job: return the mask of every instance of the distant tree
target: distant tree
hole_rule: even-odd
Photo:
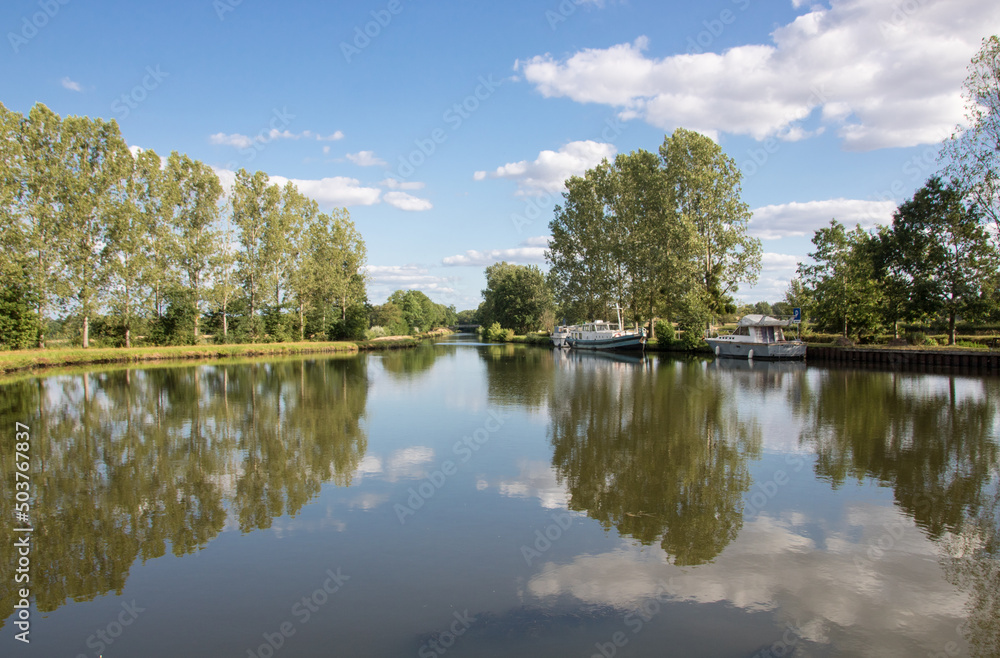
[[[758,314],[771,316],[773,312],[772,307],[770,303],[766,301],[759,301],[753,305],[753,313]]]
[[[477,324],[478,322],[476,309],[469,310],[464,310],[457,313],[456,324]]]
[[[512,329],[520,335],[542,327],[544,314],[551,311],[553,304],[552,294],[545,277],[537,266],[523,266],[500,262],[486,268],[485,274],[487,287],[482,292],[484,299],[484,307],[480,315],[481,324],[485,326],[497,321],[502,327]]]
[[[811,316],[822,330],[841,332],[844,336],[855,335],[860,338],[874,334],[880,326],[882,318],[883,290],[877,278],[873,252],[873,238],[859,227],[849,232],[837,220],[831,220],[830,226],[816,231],[812,241],[817,249],[809,255],[813,262],[807,266],[800,263],[798,272],[811,300]]]
[[[388,335],[405,335],[410,332],[410,328],[406,321],[400,308],[394,303],[390,301],[384,304],[373,307],[371,323],[374,326],[380,326],[384,328]]]
[[[913,314],[944,315],[948,321],[949,344],[955,344],[956,320],[959,315],[972,316],[983,313],[988,307],[988,297],[995,287],[999,262],[997,250],[990,242],[978,204],[968,204],[957,180],[945,186],[941,178],[934,176],[894,213],[892,230],[902,271],[909,279],[911,310]]]

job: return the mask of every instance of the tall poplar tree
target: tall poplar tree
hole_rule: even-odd
[[[260,171],[251,175],[243,168],[236,173],[236,179],[232,195],[232,221],[239,231],[239,241],[242,248],[237,257],[237,275],[247,300],[248,310],[248,326],[252,339],[255,343],[262,331],[259,312],[265,300],[265,291],[271,271],[273,255],[265,249],[265,235],[268,225],[279,209],[281,191],[276,185],[270,185],[268,175]]]
[[[62,242],[64,271],[67,291],[65,301],[72,301],[82,321],[82,346],[89,347],[90,318],[97,309],[106,288],[107,269],[104,265],[102,254],[109,214],[112,210],[110,189],[127,175],[132,158],[115,122],[107,122],[80,117],[69,117],[63,122],[62,141],[65,145],[64,160],[59,192],[62,211],[60,219],[67,238]]]
[[[761,242],[747,233],[752,214],[747,204],[741,200],[741,173],[736,163],[711,138],[679,127],[660,147],[672,207],[682,222],[692,224],[696,233],[694,259],[699,268],[702,289],[710,309],[715,313],[724,312],[732,303],[730,294],[736,292],[740,282],[755,284],[761,267]]]
[[[165,203],[176,235],[177,261],[184,278],[184,284],[196,308],[194,316],[194,337],[197,342],[199,335],[199,322],[206,296],[206,288],[213,262],[219,251],[219,236],[216,229],[220,213],[220,200],[222,196],[222,187],[215,172],[209,166],[176,152],[171,153],[166,165],[167,192]]]
[[[154,151],[145,150],[138,153],[127,169],[127,175],[120,181],[114,206],[107,215],[108,223],[105,239],[104,260],[109,276],[109,300],[115,313],[120,319],[124,332],[125,347],[132,347],[132,333],[143,301],[147,296],[147,289],[143,282],[149,266],[152,244],[151,223],[145,214],[154,211],[159,202],[155,197],[158,190],[156,182],[160,175],[161,159]]]

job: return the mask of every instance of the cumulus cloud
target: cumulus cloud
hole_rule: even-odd
[[[547,54],[516,62],[515,68],[546,97],[565,97],[583,103],[598,103],[617,107],[623,119],[639,118],[668,132],[681,125],[716,138],[720,132],[748,135],[758,139],[774,136],[791,140],[803,139],[830,126],[835,128],[845,148],[854,151],[940,142],[963,117],[961,87],[969,61],[979,47],[982,36],[1000,30],[1000,6],[993,0],[967,0],[958,12],[955,3],[901,3],[890,1],[831,0],[829,6],[816,5],[792,22],[773,30],[771,42],[733,47],[721,53],[704,52],[692,41],[688,52],[657,59],[646,56],[649,40],[645,37],[603,49],[586,49],[561,59]],[[802,124],[810,117],[822,125],[811,131]]]
[[[605,158],[612,158],[617,151],[612,144],[587,140],[571,142],[565,145],[557,151],[542,150],[534,161],[525,160],[504,164],[491,172],[483,171],[475,172],[473,178],[478,181],[484,180],[488,177],[493,178],[515,180],[518,185],[518,196],[539,196],[544,194],[561,192],[564,188],[564,182],[572,176],[584,174],[587,170],[597,165]]]
[[[279,176],[272,176],[269,181],[283,187],[287,182],[293,183],[301,193],[315,200],[322,206],[332,207],[349,206],[366,206],[380,203],[381,189],[362,186],[359,180],[346,177],[330,177],[316,180],[290,179]]]
[[[392,178],[387,178],[379,182],[379,184],[391,190],[419,190],[425,188],[425,183],[417,181],[402,181]]]
[[[77,92],[83,92],[81,85],[77,82],[72,80],[70,77],[66,76],[61,79],[61,85],[66,89],[71,90]]]
[[[859,224],[867,230],[877,224],[888,225],[891,221],[896,205],[894,201],[875,201],[838,198],[838,199],[798,202],[765,206],[755,209],[750,224],[750,233],[754,236],[765,240],[789,237],[803,237],[813,235],[815,231],[828,225],[831,219],[835,219],[850,229]]]
[[[517,247],[508,249],[468,250],[463,254],[446,257],[442,259],[442,264],[446,266],[487,266],[502,261],[518,264],[541,264],[545,262],[545,251],[547,250],[548,236],[528,238]]]
[[[369,288],[372,300],[387,296],[394,291],[400,289],[409,289],[420,290],[429,296],[450,299],[456,295],[454,278],[444,277],[434,275],[425,267],[413,264],[403,265],[367,266],[366,272],[371,282]]]
[[[429,200],[413,196],[405,192],[399,191],[391,191],[386,193],[383,198],[389,205],[405,211],[417,212],[431,210],[434,206]]]
[[[351,154],[352,153],[346,154],[346,158],[353,163],[359,166],[365,167],[368,166],[383,166],[387,163],[380,158],[376,157],[373,151],[363,151]]]
[[[287,139],[294,140],[305,139],[321,141],[334,141],[342,139],[345,135],[341,130],[329,135],[318,134],[308,130],[298,133],[293,133],[287,130],[272,129],[259,132],[255,137],[238,133],[228,134],[221,132],[210,135],[209,140],[211,144],[229,146],[237,148],[246,148],[258,144],[264,144],[281,139]]]

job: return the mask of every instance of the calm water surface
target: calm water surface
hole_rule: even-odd
[[[49,657],[308,656],[1000,656],[1000,524],[998,408],[1000,380],[975,376],[818,368],[813,366],[567,353],[522,346],[486,346],[454,339],[408,351],[347,358],[313,358],[61,374],[0,384],[2,557],[0,569],[0,655]],[[15,640],[17,618],[14,423],[31,427],[30,646]]]

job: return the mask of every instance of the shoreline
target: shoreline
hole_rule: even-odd
[[[331,354],[350,355],[362,352],[399,349],[416,347],[425,337],[439,334],[433,333],[416,336],[397,336],[367,341],[338,341],[316,342],[231,344],[118,348],[62,348],[0,352],[0,375],[19,373],[41,372],[48,369],[81,365],[130,364],[170,361],[207,360],[234,358],[251,358],[308,354]]]

